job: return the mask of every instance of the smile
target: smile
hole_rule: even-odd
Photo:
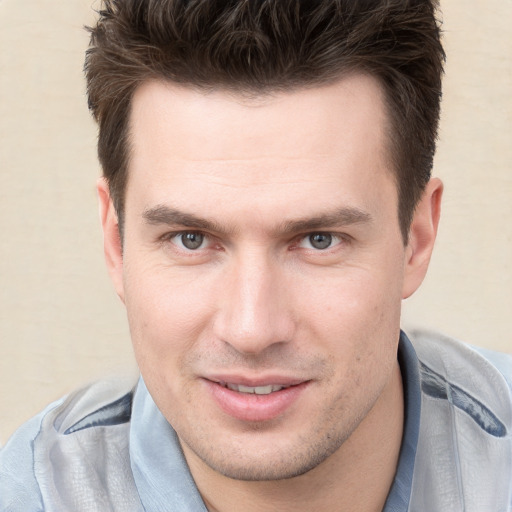
[[[267,395],[274,392],[290,387],[291,386],[277,385],[272,384],[261,386],[248,386],[239,384],[227,383],[220,382],[219,384],[228,389],[242,393],[262,395]]]
[[[247,379],[232,377],[228,378],[202,379],[214,402],[224,413],[233,418],[245,422],[259,422],[272,420],[284,414],[305,393],[311,382],[279,377],[269,378],[265,381],[251,382]],[[246,380],[243,384],[238,382]]]

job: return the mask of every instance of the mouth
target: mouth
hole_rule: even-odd
[[[312,381],[293,380],[286,378],[272,378],[250,380],[242,377],[233,377],[228,379],[224,378],[216,378],[203,380],[214,401],[223,412],[233,418],[246,422],[260,422],[274,419],[282,415],[291,408],[296,401],[305,393]]]
[[[287,385],[270,384],[266,385],[254,386],[248,386],[240,384],[229,383],[223,382],[218,382],[218,384],[228,389],[242,393],[261,395],[268,395],[275,392],[291,387],[291,385],[285,386]]]

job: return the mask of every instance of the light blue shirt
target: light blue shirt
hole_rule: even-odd
[[[175,432],[160,412],[140,379],[134,390],[111,383],[98,383],[51,405],[19,429],[0,453],[0,512],[104,512],[108,511],[131,512],[206,512],[206,508],[190,473]],[[512,398],[506,379],[512,375],[512,359],[489,352],[483,357],[473,350],[448,338],[419,333],[415,338],[415,349],[405,335],[401,335],[398,357],[404,385],[405,417],[403,438],[396,475],[383,512],[507,512],[511,511],[512,469]]]

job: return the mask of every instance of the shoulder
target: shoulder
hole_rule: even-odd
[[[33,449],[34,441],[40,430],[43,418],[62,403],[62,399],[51,404],[47,408],[20,427],[12,436],[0,451],[0,512],[16,512],[24,510],[30,510],[36,512],[42,511],[43,507],[41,495],[34,472],[34,453]]]
[[[38,415],[19,428],[0,452],[0,512],[43,511],[48,500],[60,510],[65,510],[66,495],[74,492],[70,487],[74,479],[55,478],[61,473],[80,475],[81,481],[94,475],[100,480],[107,470],[108,454],[117,450],[123,451],[122,443],[127,443],[127,426],[130,422],[133,381],[110,380],[96,383],[79,390],[50,405]],[[123,457],[129,458],[126,452]]]
[[[411,510],[446,510],[471,512],[509,510],[512,476],[512,393],[510,387],[512,372],[512,358],[508,355],[474,348],[444,335],[425,331],[411,332],[411,340],[418,356],[421,388],[421,420],[415,469]]]
[[[135,384],[132,379],[113,379],[96,382],[76,391],[67,397],[45,420],[46,424],[50,424],[58,435],[69,435],[76,432],[96,427],[103,427],[124,424],[130,421],[131,415],[131,408]]]
[[[453,387],[460,388],[490,407],[502,412],[506,419],[512,420],[510,411],[512,398],[512,355],[471,346],[448,336],[430,331],[414,331],[411,336],[411,340],[418,356],[420,363],[420,370],[423,392],[434,393],[435,383],[447,382]]]

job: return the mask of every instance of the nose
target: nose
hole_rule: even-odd
[[[266,254],[240,255],[231,265],[224,278],[219,295],[218,308],[214,328],[217,339],[229,344],[238,352],[249,355],[260,354],[273,345],[287,343],[292,339],[295,327],[292,310],[292,304],[288,297],[291,291],[287,285],[286,272]]]

